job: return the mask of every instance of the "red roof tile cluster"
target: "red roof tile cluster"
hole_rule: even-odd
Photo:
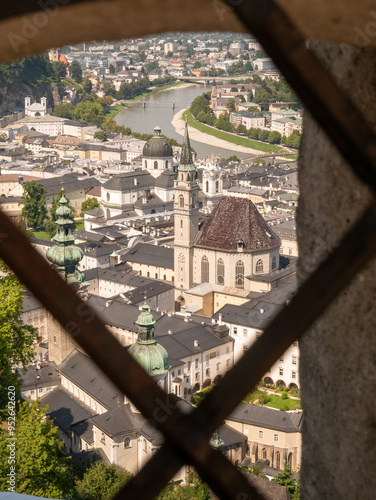
[[[237,251],[239,239],[244,242],[244,252],[270,249],[280,245],[280,239],[266,223],[251,200],[244,198],[228,196],[223,196],[203,225],[198,238],[196,245],[210,248],[221,249],[229,251]]]

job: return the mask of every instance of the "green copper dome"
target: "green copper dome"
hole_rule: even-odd
[[[154,344],[140,344],[137,342],[130,347],[128,351],[131,356],[145,369],[150,376],[161,375],[167,372],[169,368],[168,354],[164,347],[154,341]]]
[[[138,317],[136,323],[138,326],[138,340],[132,345],[131,345],[128,351],[131,356],[146,370],[148,374],[152,376],[165,374],[169,368],[168,354],[165,348],[156,342],[154,336],[154,329],[155,321],[153,316],[147,303],[144,303],[141,314]]]
[[[59,201],[60,205],[55,212],[57,216],[56,225],[56,235],[51,239],[57,243],[49,249],[47,253],[47,258],[63,278],[69,283],[79,283],[86,284],[83,273],[77,269],[77,266],[84,256],[83,250],[74,244],[75,240],[72,230],[74,224],[70,217],[72,211],[68,206],[68,201],[63,194]]]
[[[156,323],[155,322],[154,318],[150,311],[150,309],[147,303],[145,302],[142,308],[142,312],[141,313],[138,317],[136,321],[136,324],[140,326],[152,326]]]

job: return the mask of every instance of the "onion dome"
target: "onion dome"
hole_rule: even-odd
[[[171,146],[170,142],[161,135],[161,128],[157,125],[154,129],[154,135],[148,140],[144,146],[143,151],[143,157],[150,158],[165,158],[173,156],[172,146]]]
[[[57,215],[56,224],[56,235],[51,239],[57,243],[49,249],[47,253],[47,258],[53,265],[59,274],[70,284],[77,283],[86,284],[84,276],[77,268],[77,266],[84,256],[83,250],[74,244],[75,240],[72,230],[74,224],[70,217],[72,211],[68,206],[68,201],[63,194],[59,201],[60,204],[55,213]]]
[[[165,348],[156,342],[154,336],[154,329],[155,321],[153,316],[147,303],[145,302],[142,308],[142,311],[136,322],[138,326],[138,340],[132,345],[131,345],[128,351],[131,356],[146,370],[149,375],[153,376],[165,374],[169,368],[168,354]]]
[[[210,441],[210,444],[213,448],[218,449],[225,444],[222,438],[220,437],[219,432],[220,431],[216,430],[213,435]]]

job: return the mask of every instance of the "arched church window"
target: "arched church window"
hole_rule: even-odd
[[[179,198],[179,208],[183,208],[184,206],[184,199],[183,195],[180,195]]]
[[[127,448],[131,446],[131,439],[128,437],[127,436],[124,440],[124,448]]]
[[[208,194],[209,190],[209,181],[206,181],[206,191]]]
[[[262,459],[266,459],[267,457],[267,453],[265,448],[263,448],[262,451]]]
[[[144,166],[146,170],[147,167],[147,160],[144,160]]]
[[[218,193],[219,189],[219,184],[218,179],[215,184],[215,192]]]
[[[290,469],[291,471],[292,469],[293,455],[291,452],[288,456],[288,462]]]
[[[166,170],[168,167],[168,160],[166,160],[165,165]]]
[[[244,264],[242,261],[238,261],[236,264],[235,275],[235,286],[238,288],[244,289]]]
[[[273,256],[272,261],[272,270],[275,270],[277,266],[277,263],[276,258],[277,257]]]
[[[201,282],[204,283],[209,282],[209,262],[207,257],[205,256],[203,256],[201,262]]]
[[[183,221],[181,218],[180,223],[180,227],[183,228]]]
[[[224,284],[225,268],[224,263],[222,259],[218,259],[217,264],[217,284],[222,285]]]
[[[154,161],[154,169],[158,169],[158,162],[156,161]]]
[[[256,273],[260,273],[263,272],[263,263],[262,259],[259,259],[256,263]]]
[[[106,196],[107,202],[111,201],[110,200],[110,193],[107,193]]]
[[[195,208],[195,197],[193,194],[192,199],[192,208]]]
[[[280,469],[280,452],[277,451],[275,457],[276,457],[275,466],[276,469]]]

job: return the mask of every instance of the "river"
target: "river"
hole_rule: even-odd
[[[137,101],[133,104],[123,110],[115,117],[115,121],[120,125],[128,126],[133,130],[142,133],[152,133],[157,122],[166,136],[176,139],[180,143],[182,143],[182,136],[176,133],[171,123],[173,116],[180,110],[190,106],[191,102],[198,96],[211,90],[211,85],[195,84],[194,85],[179,87],[173,87],[153,94],[145,98],[145,108],[142,107],[141,101]],[[195,141],[191,141],[191,145],[197,153],[198,158],[203,158],[212,154],[221,158],[227,158],[234,154],[241,158],[249,157],[251,154],[236,152],[230,149],[225,149],[202,143]],[[175,101],[175,109],[172,109],[172,102]]]

